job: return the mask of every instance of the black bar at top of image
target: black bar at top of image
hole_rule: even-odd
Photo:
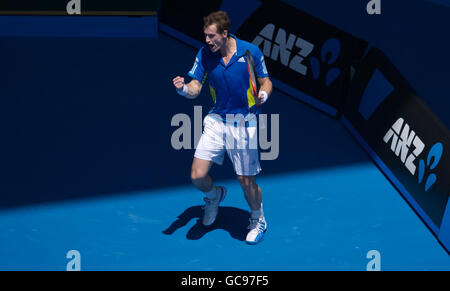
[[[80,0],[82,15],[156,15],[156,12],[158,4],[158,0],[129,0],[125,1],[111,0]],[[15,0],[2,0],[0,3],[0,15],[67,15],[66,8],[70,0],[23,0],[19,1]]]

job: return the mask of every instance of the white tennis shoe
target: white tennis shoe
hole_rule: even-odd
[[[203,207],[204,210],[203,223],[204,226],[209,226],[213,224],[214,223],[218,213],[218,207],[221,201],[222,202],[225,198],[227,193],[227,189],[223,186],[216,186],[216,198],[214,199],[210,199],[206,197],[205,196],[204,200],[206,204]]]
[[[258,243],[262,241],[264,237],[264,233],[266,232],[267,228],[267,224],[264,217],[259,218],[255,219],[249,218],[250,224],[247,228],[250,229],[249,233],[248,233],[246,238],[246,242],[253,245]]]

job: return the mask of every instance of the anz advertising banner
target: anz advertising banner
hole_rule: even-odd
[[[448,206],[450,190],[450,135],[448,130],[414,91],[385,55],[378,49],[372,48],[362,62],[361,66],[352,80],[348,98],[343,110],[342,120],[347,127],[369,153],[380,168],[402,194],[408,202],[448,250],[450,246],[450,207]]]
[[[330,115],[337,117],[342,106],[347,71],[350,65],[357,65],[367,47],[367,43],[287,4],[277,1],[239,1],[239,5],[234,5],[238,1],[209,1],[196,4],[188,1],[170,0],[164,0],[159,13],[159,26],[161,30],[197,48],[204,44],[203,25],[203,17],[213,11],[226,10],[231,19],[232,32],[239,38],[250,42],[258,46],[264,54],[269,73],[276,88],[292,96],[301,100]],[[236,13],[236,6],[240,11]]]

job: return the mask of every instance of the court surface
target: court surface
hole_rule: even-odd
[[[268,223],[268,231],[263,242],[255,246],[245,245],[245,229],[248,218],[247,206],[236,181],[221,181],[229,190],[229,195],[221,206],[218,219],[212,228],[203,228],[199,220],[202,213],[200,206],[200,196],[192,187],[187,186],[118,195],[114,197],[26,207],[0,213],[1,241],[0,255],[2,270],[64,270],[68,261],[64,256],[71,249],[80,251],[82,270],[365,270],[367,262],[366,253],[371,250],[380,251],[382,270],[450,270],[449,257],[426,228],[375,167],[370,164],[362,164],[344,168],[335,168],[277,176],[269,176],[259,179],[259,183],[264,192],[264,208]]]

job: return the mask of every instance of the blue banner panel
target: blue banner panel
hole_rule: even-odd
[[[348,98],[343,110],[342,121],[372,157],[380,168],[396,187],[436,236],[441,237],[440,233],[448,233],[449,222],[443,223],[450,194],[450,135],[448,130],[421,99],[384,54],[376,48],[372,48],[363,60],[359,69],[352,80]],[[440,240],[448,250],[450,248],[449,241]]]
[[[113,0],[91,0],[87,1],[79,0],[23,0],[19,1],[11,0],[1,0],[0,5],[0,36],[9,37],[157,37],[157,0],[142,1],[138,0],[121,1]]]
[[[0,16],[0,36],[5,37],[125,37],[157,37],[158,30],[157,27],[157,20],[156,16],[137,17],[117,16],[85,16],[81,17],[73,16]]]
[[[236,33],[238,37],[259,46],[264,55],[270,76],[275,80],[276,88],[332,116],[338,116],[342,106],[347,72],[350,65],[357,65],[367,47],[367,43],[289,5],[278,1],[254,1],[245,2],[247,6],[244,10],[241,4],[231,6],[238,1],[210,1],[196,5],[190,2],[175,0],[163,1],[159,13],[160,29],[165,32],[191,45],[198,47],[204,42],[203,27],[203,17],[213,11],[225,8],[231,19],[231,31]]]

